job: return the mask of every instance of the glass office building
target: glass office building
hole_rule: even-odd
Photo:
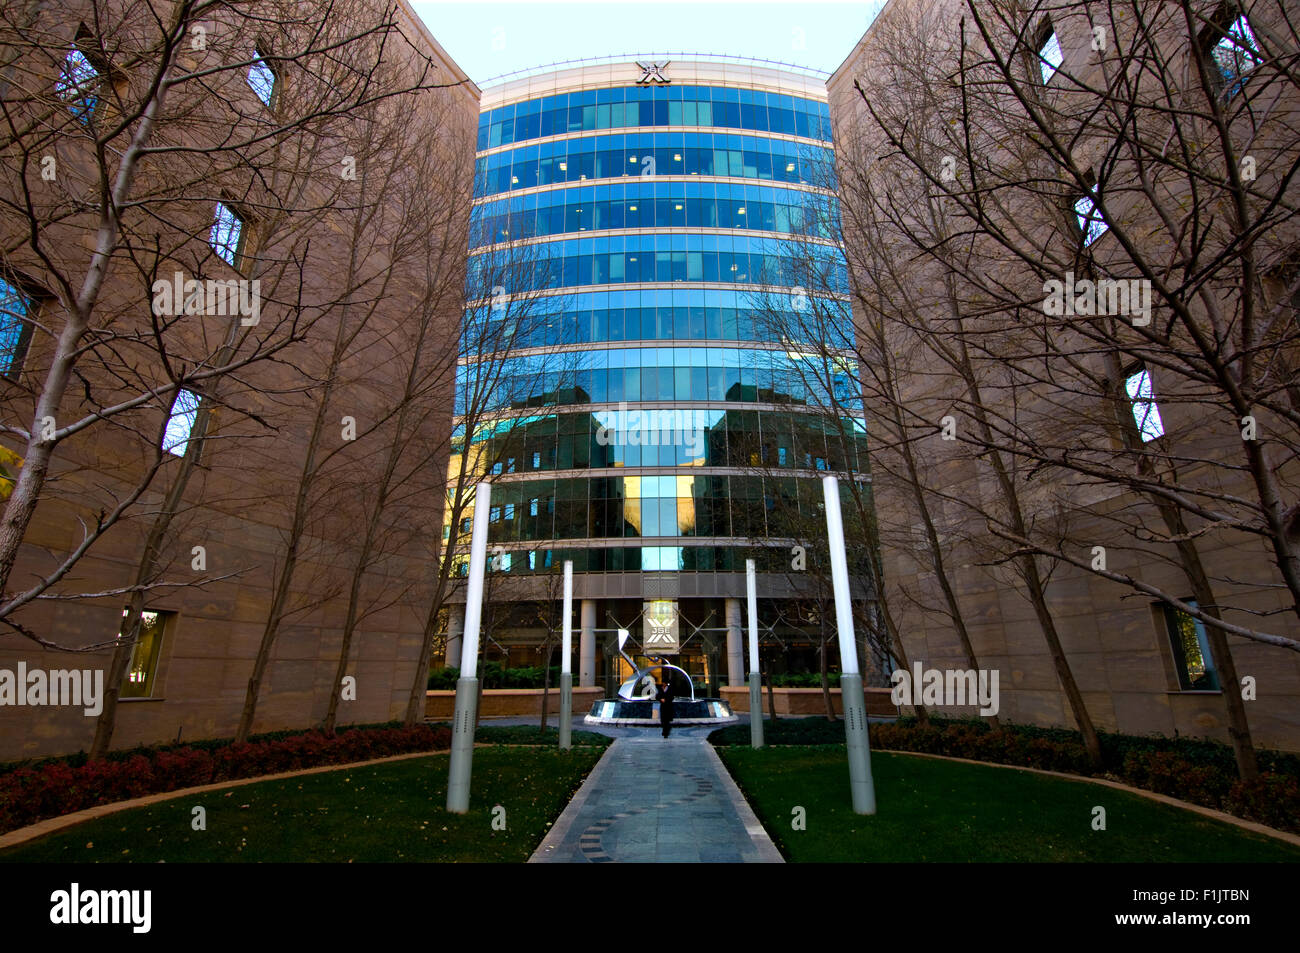
[[[712,687],[742,681],[741,634],[746,558],[758,562],[763,624],[780,626],[774,600],[796,597],[802,581],[790,568],[798,521],[821,514],[821,472],[863,473],[867,467],[855,366],[850,356],[846,271],[838,246],[829,115],[822,78],[748,62],[611,62],[528,76],[485,89],[479,126],[469,285],[475,338],[462,347],[453,474],[465,453],[493,485],[489,513],[491,645],[487,656],[510,665],[538,665],[535,647],[547,628],[537,604],[556,598],[563,560],[574,562],[579,684],[618,682],[617,629],[630,630],[635,652],[666,655]],[[829,367],[794,341],[812,313],[845,350]],[[774,669],[817,667],[799,633],[787,630]],[[643,636],[650,617],[675,619],[676,643],[650,648]],[[453,546],[464,563],[474,512],[455,519]],[[447,661],[458,660],[454,609]]]

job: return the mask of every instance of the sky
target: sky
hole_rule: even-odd
[[[770,59],[830,72],[842,64],[885,0],[791,2],[784,0],[728,0],[724,2],[694,2],[690,0],[588,0],[573,2],[474,0],[411,0],[413,8],[453,59],[480,85],[499,75],[567,59],[628,53],[713,53]]]

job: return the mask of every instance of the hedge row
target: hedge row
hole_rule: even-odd
[[[802,673],[789,673],[775,674],[770,677],[771,684],[775,687],[806,688],[820,688],[822,684],[821,674],[817,672],[804,672]],[[835,688],[839,686],[841,672],[828,672],[828,680],[830,687]]]
[[[245,743],[208,743],[204,745],[137,749],[126,756],[78,763],[71,759],[19,767],[0,776],[0,833],[98,805],[194,786],[324,765],[348,763],[399,754],[449,748],[451,733],[447,728],[418,727],[350,728],[329,737],[315,730]]]

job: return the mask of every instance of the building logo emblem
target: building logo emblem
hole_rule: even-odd
[[[637,81],[637,85],[643,85],[652,83],[669,84],[670,80],[663,72],[672,61],[643,63],[639,61],[635,64],[642,70],[642,77]]]
[[[675,600],[654,600],[645,602],[643,606],[644,629],[643,634],[643,648],[647,653],[664,654],[676,654],[679,650],[678,612]]]

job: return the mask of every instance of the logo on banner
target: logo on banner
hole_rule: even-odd
[[[676,654],[679,650],[679,632],[677,603],[672,600],[656,600],[643,603],[643,650],[648,654]]]

